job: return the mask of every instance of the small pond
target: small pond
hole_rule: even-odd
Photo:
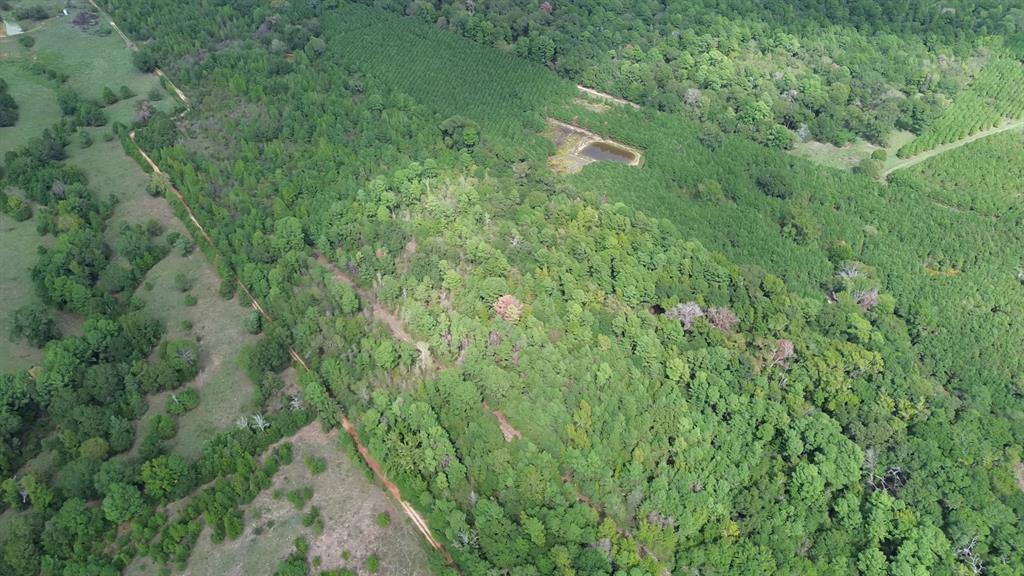
[[[637,160],[637,156],[634,152],[610,142],[599,141],[590,143],[581,150],[580,154],[595,160],[602,161],[609,161],[627,164],[634,164]]]

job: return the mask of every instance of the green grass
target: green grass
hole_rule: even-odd
[[[837,147],[831,144],[816,141],[798,142],[790,153],[821,165],[842,169],[852,169],[864,159],[869,157],[872,152],[881,148],[862,139],[857,140],[841,147]],[[887,159],[883,166],[887,168],[899,161],[896,153],[903,146],[915,138],[913,133],[905,131],[894,131],[888,136],[889,144],[884,148],[887,153]]]
[[[54,90],[56,84],[30,72],[20,62],[8,60],[0,60],[0,78],[6,80],[11,94],[19,106],[19,118],[14,126],[0,128],[0,156],[19,147],[40,134],[42,130],[56,123],[61,117]],[[0,50],[9,49],[6,43],[0,46]]]
[[[40,6],[46,8],[49,13],[55,16],[68,3],[64,0],[11,0],[8,3],[12,9],[0,13],[7,17],[13,18],[14,13],[21,8]],[[26,30],[38,23],[33,21],[26,21],[21,24]]]
[[[9,372],[32,367],[41,359],[42,352],[24,342],[12,342],[8,337],[14,310],[36,300],[29,271],[37,258],[37,247],[46,241],[35,230],[36,222],[35,218],[19,222],[0,214],[0,259],[4,264],[0,273],[0,288],[4,297],[0,301],[0,372]],[[19,105],[19,119],[15,126],[0,128],[0,155],[23,145],[60,117],[55,96],[48,82],[28,71],[17,62],[0,61],[0,76],[7,81],[11,93]],[[5,50],[9,48],[6,41],[0,49]]]
[[[179,417],[179,434],[169,443],[173,452],[188,457],[197,457],[205,440],[216,432],[232,426],[237,415],[251,412],[254,387],[241,366],[239,357],[242,347],[256,339],[242,329],[242,322],[249,309],[238,306],[237,300],[225,301],[217,293],[221,281],[200,251],[196,250],[188,258],[172,253],[150,270],[135,296],[144,302],[146,311],[165,322],[168,339],[200,339],[202,369],[196,379],[187,385],[198,390],[201,401],[196,409]],[[75,141],[68,149],[71,162],[81,167],[89,178],[90,187],[103,199],[116,194],[119,200],[107,232],[107,241],[113,244],[120,223],[144,223],[153,218],[165,226],[165,234],[174,231],[185,233],[185,228],[173,213],[165,199],[150,197],[145,190],[149,178],[135,162],[125,155],[118,141],[104,142],[101,137],[106,128],[90,129],[95,144],[83,150]],[[180,272],[190,276],[195,282],[190,292],[199,300],[195,306],[185,306],[185,295],[174,286],[174,279]],[[150,408],[138,429],[145,430],[145,420],[163,413],[168,393],[160,393],[149,398]],[[181,330],[182,319],[192,322],[192,330]],[[152,290],[144,289],[145,283],[152,283]]]
[[[244,509],[245,530],[238,539],[212,545],[207,529],[199,538],[184,574],[215,575],[271,574],[277,566],[293,549],[293,540],[303,535],[310,544],[309,561],[318,555],[322,561],[321,570],[343,567],[365,575],[366,560],[371,553],[380,557],[380,575],[425,576],[431,574],[422,538],[404,514],[383,491],[369,481],[362,470],[353,465],[350,459],[336,443],[337,430],[328,435],[322,434],[319,423],[312,423],[289,440],[295,445],[293,462],[278,471],[272,488],[262,493]],[[314,487],[313,499],[299,512],[285,498],[273,499],[275,490],[284,493],[308,486]],[[324,522],[324,533],[317,537],[311,528],[303,527],[301,517],[316,505]],[[150,559],[139,559],[124,572],[133,576],[158,573],[158,569]],[[324,458],[328,466],[323,473],[313,476],[302,462],[308,456]],[[393,521],[386,527],[380,526],[375,518],[385,511]],[[343,560],[341,556],[344,551],[350,552],[349,560]]]
[[[226,301],[217,294],[220,280],[202,254],[197,251],[185,259],[173,253],[147,273],[145,281],[152,284],[152,290],[141,287],[135,295],[145,303],[145,311],[164,321],[167,328],[167,337],[173,339],[198,339],[201,350],[201,372],[188,386],[198,390],[201,404],[195,409],[179,417],[179,433],[170,443],[172,451],[186,457],[195,457],[200,453],[203,443],[214,433],[232,427],[237,416],[252,413],[255,388],[240,363],[240,353],[243,346],[256,340],[255,336],[248,335],[242,327],[243,319],[250,309],[239,306],[237,300]],[[190,292],[197,297],[198,303],[191,307],[185,305],[185,295],[174,286],[174,278],[181,272],[196,280]],[[152,396],[146,419],[163,412],[168,392]],[[181,320],[192,321],[192,329],[187,331],[181,329]]]
[[[72,24],[74,9],[69,17],[56,19],[49,25],[33,33],[37,43],[31,50],[33,58],[45,65],[69,76],[68,85],[85,98],[100,99],[105,87],[110,87],[116,94],[122,85],[128,86],[136,95],[104,109],[111,122],[129,123],[133,120],[137,104],[147,98],[150,91],[156,87],[165,97],[154,104],[161,110],[171,110],[175,105],[174,98],[163,89],[157,76],[140,72],[133,65],[131,52],[115,32],[103,35],[94,30],[83,30]],[[95,28],[109,28],[109,17],[101,14],[100,25]]]
[[[0,258],[4,262],[0,274],[0,290],[4,296],[0,300],[0,346],[0,372],[9,372],[32,367],[41,359],[41,351],[23,342],[13,342],[9,339],[10,323],[16,309],[35,300],[33,285],[30,276],[30,269],[35,262],[37,253],[36,249],[41,243],[42,239],[35,230],[35,218],[21,222],[15,222],[7,216],[0,215]]]

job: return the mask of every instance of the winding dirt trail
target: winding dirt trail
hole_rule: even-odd
[[[375,297],[367,290],[357,285],[352,278],[335,264],[327,259],[319,250],[314,249],[314,256],[319,264],[330,271],[336,279],[352,288],[364,302],[371,303],[372,313],[376,319],[386,325],[394,338],[403,342],[414,344],[418,347],[427,345],[422,342],[418,342],[407,332],[404,322],[388,309],[377,302]]]
[[[960,140],[950,143],[942,145],[909,158],[900,161],[884,171],[882,174],[883,179],[893,172],[913,166],[941,154],[955,149],[978,140],[997,134],[1008,131],[1024,128],[1024,119],[1017,119],[976,133]]]

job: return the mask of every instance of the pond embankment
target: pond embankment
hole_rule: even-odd
[[[557,148],[556,154],[549,158],[549,165],[558,173],[574,173],[591,163],[602,161],[616,162],[630,166],[641,166],[643,162],[643,154],[639,150],[603,137],[583,128],[548,118],[548,136],[555,144]]]

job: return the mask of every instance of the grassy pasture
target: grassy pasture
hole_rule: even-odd
[[[0,326],[0,372],[9,372],[29,368],[37,363],[42,357],[42,351],[22,341],[13,342],[9,339],[10,323],[15,310],[35,300],[34,290],[30,275],[30,270],[36,259],[36,249],[42,240],[35,230],[34,218],[19,223],[4,215],[0,215],[0,257],[4,264],[0,273],[0,289],[4,296],[0,301],[0,316],[3,320]]]
[[[19,106],[19,118],[14,126],[0,128],[0,156],[19,147],[40,134],[43,129],[50,126],[59,120],[60,114],[54,90],[56,84],[30,72],[19,61],[12,59],[0,59],[0,78],[6,79],[11,94]],[[0,45],[0,50],[8,49],[7,43]]]
[[[12,342],[8,336],[14,311],[36,299],[29,271],[36,260],[37,247],[46,242],[35,230],[35,218],[18,223],[6,215],[0,215],[0,259],[4,264],[0,273],[0,289],[4,296],[0,302],[0,371],[7,372],[30,368],[42,358],[42,352],[24,342]],[[0,128],[0,155],[23,145],[58,118],[60,114],[52,88],[45,80],[31,73],[14,60],[0,60],[0,77],[7,81],[9,89],[19,106],[19,119],[15,126]],[[9,42],[5,41],[0,49],[7,51]]]
[[[250,310],[237,305],[237,300],[225,301],[216,293],[221,281],[200,252],[196,251],[186,258],[173,253],[155,266],[146,276],[145,282],[153,286],[147,291],[145,283],[135,294],[143,302],[146,312],[164,321],[167,328],[167,337],[173,339],[198,339],[201,350],[201,370],[197,377],[186,385],[199,391],[200,403],[196,409],[179,417],[179,433],[170,443],[171,451],[187,457],[195,457],[200,453],[203,442],[216,432],[233,426],[237,416],[251,413],[255,388],[242,367],[240,353],[244,346],[255,341],[256,337],[246,333],[242,326],[243,318]],[[195,281],[190,291],[199,301],[193,306],[186,306],[184,294],[175,287],[174,281],[177,274],[185,274]],[[163,412],[169,393],[161,393],[150,397],[150,410],[139,429],[144,429],[145,420]],[[191,330],[182,330],[182,319],[192,323]]]
[[[868,157],[879,147],[862,139],[857,140],[841,147],[837,147],[830,143],[814,141],[798,142],[791,151],[793,155],[801,157],[821,165],[841,169],[851,169]],[[894,131],[889,136],[889,145],[883,148],[887,153],[887,159],[884,165],[886,169],[900,160],[895,154],[903,146],[915,138],[913,133],[905,131]]]
[[[244,509],[245,529],[238,539],[217,544],[211,543],[208,529],[200,536],[187,568],[183,573],[190,576],[269,574],[292,552],[294,539],[302,535],[310,545],[309,559],[321,558],[320,570],[347,568],[359,574],[367,574],[366,559],[371,553],[380,557],[380,575],[423,576],[431,574],[428,564],[428,554],[416,529],[384,492],[373,485],[337,444],[337,431],[323,434],[318,423],[312,423],[288,440],[294,445],[294,461],[275,476],[272,488],[261,494]],[[284,497],[273,496],[311,485],[315,491],[312,499],[300,512]],[[311,506],[317,506],[324,523],[324,532],[318,537],[300,522]],[[125,573],[131,576],[157,574],[157,568],[149,559],[142,559],[130,565]],[[312,475],[302,461],[308,456],[325,458],[327,469],[317,476]],[[387,528],[377,525],[376,516],[383,512],[390,516],[391,522]],[[341,558],[344,551],[349,553],[348,561]]]
[[[105,27],[109,29],[109,17],[101,13],[99,26],[92,30],[83,30],[72,24],[72,17],[62,18],[33,34],[37,41],[33,50],[33,57],[43,64],[69,76],[68,85],[85,98],[100,99],[105,87],[109,87],[117,94],[121,86],[127,86],[136,96],[120,101],[104,109],[111,122],[131,123],[138,103],[147,98],[150,91],[155,88],[163,95],[163,99],[155,103],[156,108],[171,110],[175,104],[172,96],[163,89],[157,76],[140,72],[133,65],[131,51],[126,48],[122,39],[116,33],[100,34],[97,30]]]

